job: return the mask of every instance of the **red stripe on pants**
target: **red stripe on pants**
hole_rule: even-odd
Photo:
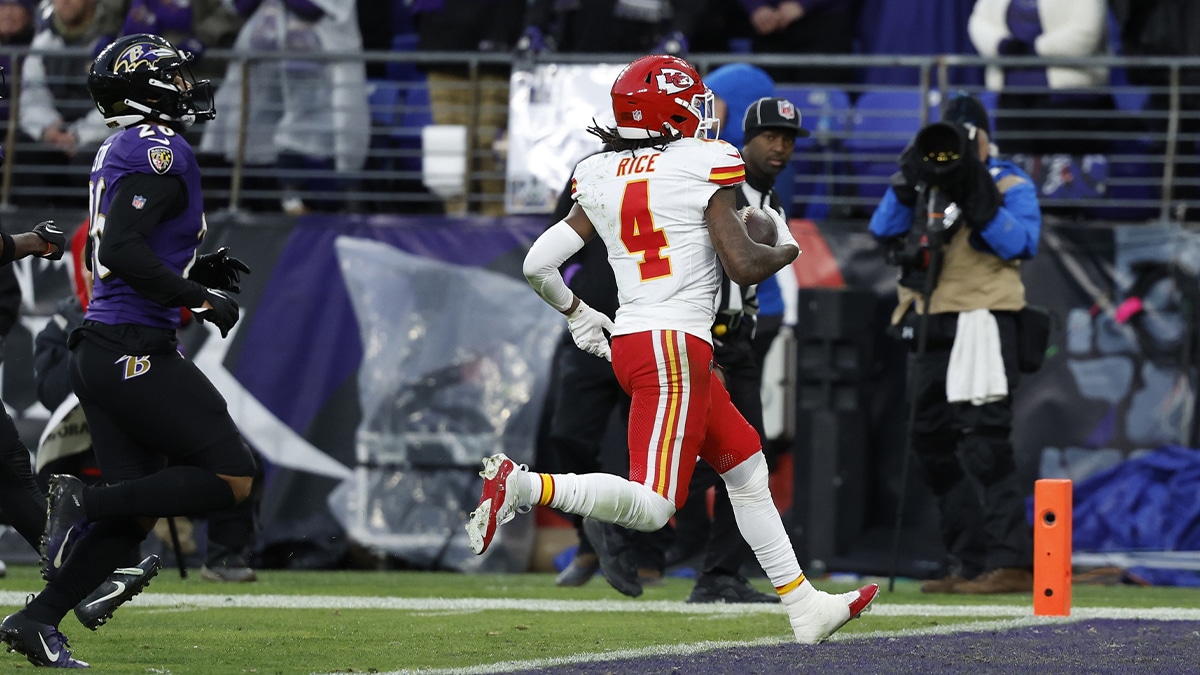
[[[678,506],[684,502],[697,457],[702,457],[720,472],[727,471],[762,448],[758,435],[734,407],[713,369],[711,345],[698,337],[676,331],[648,331],[614,337],[612,348],[614,373],[632,400],[629,423],[630,480],[646,485]]]

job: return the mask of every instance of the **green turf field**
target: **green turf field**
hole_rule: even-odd
[[[635,600],[625,599],[598,577],[581,589],[557,589],[550,574],[464,576],[446,573],[332,571],[320,572],[261,571],[257,584],[211,584],[194,575],[183,581],[174,569],[165,568],[145,593],[118,611],[114,619],[95,633],[81,627],[70,614],[61,626],[76,656],[93,664],[93,670],[106,673],[358,673],[423,671],[485,673],[508,661],[546,663],[624,650],[703,649],[706,642],[745,643],[787,641],[791,633],[785,616],[778,606],[700,606],[683,604],[692,582],[674,577]],[[933,596],[921,594],[915,582],[899,581],[893,594],[884,587],[871,613],[845,627],[834,639],[850,639],[853,635],[953,630],[957,626],[1029,618],[1030,599],[1016,596]],[[1076,586],[1073,591],[1076,615],[1138,612],[1139,608],[1200,608],[1200,589]],[[6,614],[22,605],[24,594],[42,588],[33,566],[10,566],[8,577],[0,581],[0,601]],[[28,671],[33,667],[17,654],[0,654],[0,672]],[[823,590],[846,591],[855,585],[816,581]],[[1180,619],[1200,620],[1200,610],[1181,609]],[[770,588],[765,579],[755,581],[764,591]]]

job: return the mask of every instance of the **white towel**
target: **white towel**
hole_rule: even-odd
[[[959,313],[956,336],[951,352],[946,375],[946,398],[951,403],[968,401],[977,406],[1002,399],[1008,395],[1007,379],[1001,350],[998,326],[994,316],[986,308]]]

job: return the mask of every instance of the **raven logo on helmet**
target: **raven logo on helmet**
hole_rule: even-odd
[[[113,73],[126,73],[146,69],[158,69],[157,62],[179,56],[175,50],[147,43],[139,43],[130,46],[123,51],[114,62]]]

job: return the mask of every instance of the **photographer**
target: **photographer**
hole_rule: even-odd
[[[894,333],[910,342],[909,383],[912,411],[911,443],[924,477],[938,500],[943,541],[949,557],[941,577],[923,583],[923,592],[993,593],[1032,592],[1031,530],[1025,519],[1024,492],[1018,480],[1010,436],[1013,415],[1011,393],[1019,380],[1018,315],[1027,306],[1018,261],[1036,255],[1041,219],[1035,188],[1027,175],[1011,163],[991,157],[990,122],[983,106],[971,96],[961,95],[946,102],[941,121],[924,128],[900,157],[900,167],[870,222],[870,232],[887,247],[889,262],[899,266],[898,306],[892,318]]]

